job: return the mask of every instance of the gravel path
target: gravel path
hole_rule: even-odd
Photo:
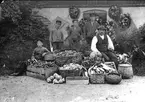
[[[134,78],[132,79],[126,80],[122,80],[122,82],[118,85],[103,84],[89,85],[68,85],[64,84],[58,85],[48,84],[47,82],[33,78],[25,76],[20,76],[22,77],[11,77],[5,78],[7,77],[1,77],[0,80],[0,102],[144,102],[145,100],[144,96],[145,94],[145,77],[134,76]]]

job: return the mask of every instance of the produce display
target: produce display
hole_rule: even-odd
[[[82,60],[82,65],[88,69],[89,68],[95,64],[95,63],[99,63],[98,64],[105,61],[103,61],[103,58],[99,57],[95,57],[93,58],[89,57],[85,57],[83,61]]]
[[[80,14],[80,9],[74,6],[73,6],[69,8],[69,14],[72,19],[78,19],[78,18]]]
[[[77,70],[82,69],[85,68],[83,66],[78,64],[70,63],[71,64],[67,64],[62,67],[59,68],[59,70],[76,70],[79,69]]]
[[[53,75],[47,78],[47,82],[50,83],[57,84],[61,84],[65,82],[65,79],[61,77],[63,76],[56,74],[58,73],[54,73]]]
[[[55,67],[59,67],[53,62],[42,61],[38,60],[39,61],[35,62],[30,61],[29,65],[31,65],[36,68],[44,68]]]
[[[125,54],[117,54],[118,60],[120,64],[129,64],[129,56],[128,55],[124,53]]]
[[[56,56],[67,57],[71,56],[75,56],[82,53],[71,50],[66,50],[61,52],[60,52],[56,54]]]
[[[117,20],[120,16],[120,15],[122,12],[121,8],[115,5],[113,7],[112,5],[109,9],[108,13],[109,17],[115,20]]]
[[[131,24],[131,18],[129,14],[122,14],[119,21],[119,26],[122,28],[129,28]]]
[[[58,53],[57,52],[55,56],[57,57],[56,58],[55,61],[58,66],[62,66],[66,64],[73,63],[81,64],[82,60],[82,53],[81,52],[77,52],[72,50],[66,50]]]
[[[101,63],[97,65],[95,65],[89,68],[88,73],[89,75],[94,74],[104,74],[109,73],[116,72],[116,69],[110,67],[102,63]]]

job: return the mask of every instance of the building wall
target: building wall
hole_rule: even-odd
[[[68,8],[43,8],[39,9],[40,12],[39,13],[45,17],[46,17],[51,21],[53,20],[58,16],[64,19],[65,20],[66,20],[71,23],[71,20],[69,16]],[[145,7],[122,7],[123,13],[129,13],[131,16],[133,20],[137,27],[138,28],[145,23]],[[104,8],[100,7],[92,8],[88,7],[90,8],[80,8],[81,12],[81,14],[79,18],[80,20],[82,17],[83,11],[94,9],[99,9],[108,11],[109,8],[107,7],[102,7]],[[111,20],[109,19],[111,18],[107,17],[108,20]]]

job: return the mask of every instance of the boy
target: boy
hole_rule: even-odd
[[[44,55],[49,52],[50,52],[47,48],[43,47],[43,43],[41,41],[37,41],[37,46],[34,50],[32,54],[32,55],[31,59],[33,60],[37,59],[35,60],[43,60]]]
[[[61,50],[63,45],[63,34],[61,29],[60,28],[62,22],[59,20],[57,20],[55,25],[55,29],[51,31],[50,32],[50,41],[53,47],[53,50]]]

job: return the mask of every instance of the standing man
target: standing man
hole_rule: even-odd
[[[51,32],[50,30],[50,41],[52,45],[54,51],[55,50],[61,50],[63,46],[63,33],[61,29],[60,28],[62,22],[59,20],[57,20],[55,26],[55,30],[54,28]]]
[[[90,21],[85,24],[84,31],[84,37],[89,45],[91,45],[92,38],[95,36],[95,32],[97,29],[99,25],[99,23],[95,21],[98,16],[99,19],[98,15],[97,17],[95,13],[91,13],[93,14],[90,14]]]
[[[99,55],[103,55],[102,56],[105,60],[106,61],[111,61],[115,62],[117,68],[118,66],[118,61],[117,56],[113,53],[114,47],[113,43],[111,39],[106,33],[106,29],[102,24],[100,27],[99,25],[98,32],[99,33],[95,33],[97,34],[93,37],[91,45],[91,50],[94,52],[98,53]]]
[[[73,22],[72,20],[73,24],[69,31],[69,38],[71,50],[72,49],[79,51],[80,47],[80,41],[82,37],[82,31],[80,27],[79,28],[78,20],[73,20]]]

